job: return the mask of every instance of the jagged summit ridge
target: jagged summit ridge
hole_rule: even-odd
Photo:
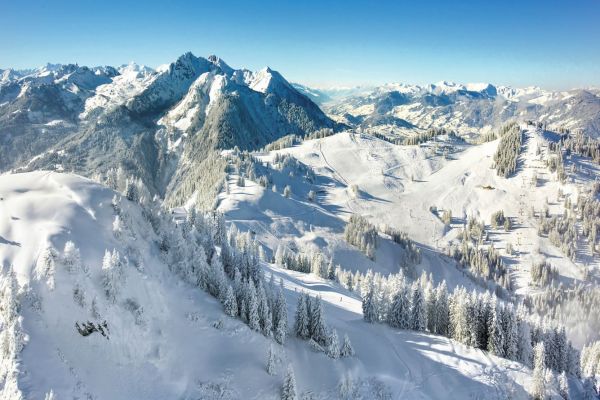
[[[119,67],[86,67],[75,64],[46,66],[33,71],[19,72],[3,71],[0,83],[0,170],[19,169],[63,169],[89,175],[120,167],[141,178],[154,191],[162,195],[175,186],[171,181],[183,165],[195,167],[206,158],[207,152],[226,148],[255,149],[288,134],[304,135],[320,129],[340,126],[326,116],[312,101],[292,87],[282,75],[269,68],[254,72],[244,69],[234,69],[218,56],[198,57],[188,51],[166,66],[153,69],[132,63]]]

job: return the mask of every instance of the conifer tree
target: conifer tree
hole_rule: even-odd
[[[310,305],[309,322],[309,333],[310,337],[318,343],[322,345],[326,344],[326,333],[327,329],[324,320],[321,300],[319,296],[317,296],[312,301],[307,298],[307,303],[311,304]]]
[[[339,340],[336,329],[332,329],[328,339],[327,354],[330,358],[336,359],[340,357],[340,351]]]
[[[333,262],[333,258],[331,258],[328,265],[327,272],[327,278],[330,280],[336,280],[336,275],[335,268]]]
[[[488,343],[488,348],[487,348],[489,352],[500,357],[505,357],[505,344],[504,331],[502,327],[502,311],[497,303],[497,298],[496,300],[495,295],[492,301],[491,312],[491,316],[488,329],[489,334]]]
[[[389,314],[388,315],[388,323],[393,327],[401,329],[409,329],[410,313],[410,304],[407,295],[405,287],[401,285],[393,296]]]
[[[287,333],[287,304],[283,292],[280,287],[278,293],[277,298],[275,302],[274,319],[274,338],[278,343],[283,344],[285,340]]]
[[[540,342],[535,345],[534,351],[534,361],[533,380],[532,391],[531,395],[534,400],[544,400],[546,396],[546,387],[545,376],[546,372],[545,359],[546,358],[545,354],[544,343]]]
[[[52,247],[47,247],[42,253],[36,265],[36,277],[41,280],[45,279],[48,286],[50,290],[54,290],[55,283],[54,276],[56,267],[55,267],[57,258],[58,256],[56,250]]]
[[[377,316],[375,310],[374,298],[373,293],[373,288],[371,287],[363,298],[362,305],[363,317],[366,322],[372,323],[377,321]]]
[[[427,324],[427,328],[429,332],[434,333],[436,324],[437,314],[437,300],[435,291],[431,282],[430,281],[426,284],[425,291],[425,300],[426,308]]]
[[[285,252],[285,248],[283,244],[279,243],[276,250],[275,255],[275,264],[281,267],[284,267]]]
[[[248,324],[251,329],[256,331],[260,330],[260,319],[258,311],[258,303],[257,299],[256,290],[252,282],[248,282],[248,298],[247,300]]]
[[[354,356],[355,353],[353,347],[347,334],[345,334],[344,337],[341,349],[340,350],[340,356],[343,357],[350,357]]]
[[[449,311],[448,296],[446,284],[445,279],[436,289],[436,316],[435,333],[441,335],[447,336],[449,332]]]
[[[139,200],[138,188],[137,187],[134,180],[130,178],[127,178],[126,182],[125,193],[125,197],[129,200],[133,202],[138,202]]]
[[[284,382],[282,387],[281,400],[298,400],[298,396],[293,368],[292,368],[291,363],[288,367],[286,375],[284,379]]]
[[[427,317],[426,313],[425,302],[423,294],[419,285],[415,282],[412,286],[411,303],[410,328],[417,331],[425,331],[427,322],[426,317]]]
[[[102,265],[103,279],[103,285],[106,296],[111,302],[115,301],[118,294],[121,283],[122,275],[122,264],[119,253],[114,249],[111,255],[111,251],[106,250]]]
[[[225,302],[223,304],[225,313],[229,316],[233,317],[237,315],[238,311],[237,303],[233,290],[232,286],[228,286],[227,293],[225,298]]]
[[[309,330],[309,321],[308,316],[307,303],[304,295],[303,294],[299,296],[296,310],[294,330],[295,334],[299,337],[303,339],[307,339],[310,337]]]
[[[271,344],[269,347],[267,362],[266,370],[269,375],[275,375],[276,371],[275,372],[276,366],[276,359],[273,345]]]
[[[504,337],[504,356],[509,359],[513,360],[517,360],[517,347],[518,343],[517,330],[517,326],[516,317],[514,312],[512,306],[508,305],[503,308],[502,320],[502,324]]]
[[[533,366],[532,365],[532,350],[531,333],[530,326],[525,319],[524,311],[522,310],[518,312],[517,325],[517,335],[518,339],[517,344],[517,360],[529,367]]]
[[[261,281],[259,281],[258,292],[257,291],[258,301],[258,310],[260,325],[262,331],[265,336],[271,336],[273,327],[272,322],[272,317],[271,310],[269,306],[267,296]]]
[[[74,273],[78,272],[81,268],[81,256],[79,250],[72,241],[67,241],[65,244],[63,254],[63,263],[69,273]]]
[[[311,263],[311,272],[314,274],[318,276],[323,277],[323,258],[320,252],[315,252],[313,255]]]

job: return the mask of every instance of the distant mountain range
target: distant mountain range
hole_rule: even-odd
[[[89,67],[74,65],[49,65],[28,71],[4,70],[0,74],[0,172],[17,168],[26,170],[41,169],[63,169],[89,175],[120,166],[127,173],[141,177],[151,190],[167,197],[179,185],[184,185],[191,168],[198,170],[211,151],[228,148],[256,149],[286,134],[304,135],[320,129],[338,129],[342,126],[328,118],[314,102],[291,86],[281,74],[268,68],[255,72],[244,69],[233,69],[215,55],[204,59],[187,52],[169,65],[156,70],[134,64],[118,67]]]
[[[320,89],[309,88],[299,85],[294,86],[320,104],[327,113],[339,122],[366,129],[386,130],[400,132],[417,129],[424,130],[433,127],[443,127],[454,130],[461,134],[478,134],[493,129],[510,120],[524,120],[529,119],[544,123],[553,128],[579,129],[592,136],[600,136],[600,89],[577,89],[566,91],[548,91],[536,87],[514,88],[503,86],[495,86],[489,83],[459,84],[448,82],[441,82],[424,86],[401,84],[390,84],[377,87]]]

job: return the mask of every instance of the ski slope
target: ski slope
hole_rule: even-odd
[[[568,284],[582,280],[585,265],[597,274],[599,260],[588,253],[579,253],[576,262],[571,261],[546,239],[537,235],[537,221],[529,214],[532,207],[539,213],[546,206],[552,214],[562,214],[565,195],[573,201],[589,187],[590,177],[598,173],[597,167],[583,160],[572,158],[565,166],[569,172],[571,163],[577,163],[577,173],[570,172],[567,184],[561,184],[554,173],[550,173],[543,161],[548,154],[548,141],[539,130],[526,130],[517,172],[509,178],[498,177],[493,166],[493,159],[499,140],[479,145],[472,145],[447,138],[414,146],[398,146],[368,135],[346,132],[322,139],[312,140],[278,152],[290,154],[316,171],[317,181],[311,187],[319,193],[316,203],[307,202],[305,184],[296,179],[276,183],[279,188],[289,183],[295,196],[288,200],[278,194],[269,193],[258,185],[232,189],[232,195],[223,199],[220,207],[232,221],[254,230],[263,243],[274,250],[278,241],[293,241],[322,249],[347,268],[379,268],[386,272],[396,272],[399,267],[389,260],[395,259],[393,246],[383,246],[378,252],[375,264],[363,259],[343,243],[343,225],[351,213],[361,214],[377,224],[387,224],[408,233],[411,238],[420,243],[425,254],[424,269],[451,283],[468,284],[462,279],[452,279],[451,262],[441,255],[451,242],[458,240],[459,232],[470,216],[484,221],[491,233],[490,238],[495,248],[499,249],[509,267],[517,295],[535,291],[529,284],[529,269],[533,263],[548,259],[559,269],[561,282]],[[513,227],[508,233],[503,229],[493,230],[490,226],[490,216],[500,209],[511,219]],[[451,211],[453,217],[449,229],[429,208]],[[273,154],[258,153],[259,160],[266,162],[272,161]],[[356,199],[348,189],[352,185],[357,185],[361,193]],[[435,147],[451,149],[447,158]],[[515,253],[509,256],[505,250],[509,242]],[[531,183],[534,174],[539,182],[534,188]],[[233,177],[229,186],[236,186]],[[563,194],[559,200],[559,189]]]

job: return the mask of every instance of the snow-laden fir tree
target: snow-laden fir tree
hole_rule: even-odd
[[[309,316],[309,336],[318,343],[322,345],[326,344],[327,340],[327,328],[324,319],[321,300],[319,295],[311,300],[307,295],[306,301],[310,308]]]
[[[531,340],[531,329],[529,325],[526,320],[526,311],[520,309],[517,316],[517,360],[529,367],[532,367],[533,352]]]
[[[271,310],[268,303],[268,299],[264,288],[260,280],[257,293],[258,310],[260,326],[262,331],[265,336],[271,336],[273,327],[272,322],[272,317]]]
[[[283,192],[284,197],[288,198],[290,197],[292,193],[290,185],[286,185]]]
[[[445,280],[436,288],[436,299],[435,322],[435,333],[440,335],[447,336],[449,327],[449,312],[448,295],[447,288]]]
[[[56,267],[56,261],[58,257],[56,250],[52,247],[47,247],[42,253],[36,264],[36,278],[40,280],[45,280],[50,290],[53,290],[55,286],[55,282],[54,278]]]
[[[297,336],[303,339],[307,339],[310,337],[309,330],[309,325],[308,310],[307,305],[306,298],[303,294],[299,296],[296,310],[295,319],[294,331]]]
[[[417,331],[425,331],[427,324],[427,317],[425,304],[425,300],[423,294],[419,285],[416,282],[412,286],[411,303],[410,328]]]
[[[410,321],[410,302],[407,293],[406,288],[402,285],[396,289],[396,293],[393,294],[392,302],[388,316],[388,323],[393,327],[401,329],[408,329]]]
[[[284,267],[285,249],[284,245],[281,243],[279,243],[276,250],[275,255],[275,264],[281,267]]]
[[[122,263],[119,252],[114,249],[112,253],[108,250],[106,250],[103,260],[102,266],[103,278],[102,282],[105,294],[109,301],[114,302],[119,292],[120,287],[122,283],[123,269]]]
[[[283,344],[285,341],[287,333],[287,305],[285,297],[281,288],[279,288],[277,296],[275,302],[273,315],[274,333],[274,338],[278,343]]]
[[[517,349],[518,345],[517,326],[516,316],[513,310],[512,305],[509,304],[503,307],[502,318],[502,328],[504,335],[504,357],[513,360],[517,360]]]
[[[330,258],[327,269],[327,278],[330,280],[335,280],[336,278],[336,271],[335,267],[333,263],[333,258]]]
[[[267,364],[266,369],[268,374],[271,375],[275,375],[276,373],[276,358],[274,348],[275,347],[271,344],[269,348],[267,359]]]
[[[74,273],[78,272],[81,268],[81,257],[79,249],[75,245],[72,241],[67,241],[65,244],[62,257],[63,263],[66,269],[70,273]]]
[[[288,367],[284,380],[281,393],[281,400],[298,400],[298,396],[295,378],[294,372],[291,363]]]
[[[328,339],[327,354],[330,358],[336,359],[340,357],[340,348],[338,335],[336,330],[332,329],[331,331]]]
[[[545,358],[546,358],[545,353],[544,343],[539,341],[534,348],[534,361],[533,380],[532,384],[531,395],[534,400],[545,400],[546,396],[546,386],[545,377],[546,373]]]
[[[468,344],[471,332],[470,331],[469,322],[467,316],[467,304],[469,300],[468,294],[466,292],[465,288],[459,286],[452,294],[450,301],[450,312],[449,316],[450,320],[449,328],[449,332],[452,338],[464,344]]]
[[[226,290],[226,278],[224,272],[223,266],[219,258],[215,253],[208,268],[208,272],[206,280],[208,292],[213,296],[219,299],[227,293],[222,291]]]
[[[425,286],[425,301],[426,307],[427,329],[430,332],[435,332],[437,305],[437,301],[436,294],[435,290],[431,281],[428,281]]]
[[[374,297],[373,288],[371,287],[364,296],[362,301],[362,305],[363,317],[366,322],[372,323],[377,321],[377,317]]]
[[[349,338],[347,334],[344,334],[344,336],[342,346],[340,350],[340,356],[344,358],[346,357],[350,357],[354,356],[355,352]]]
[[[502,311],[501,306],[497,302],[496,296],[493,297],[491,309],[491,317],[489,322],[488,331],[489,334],[487,350],[491,353],[500,357],[505,357],[505,333],[502,324]]]
[[[252,282],[248,282],[247,286],[248,288],[247,307],[248,317],[248,324],[250,328],[256,331],[260,330],[260,319],[258,311],[258,302],[257,297],[256,290]]]
[[[233,289],[229,284],[227,291],[227,295],[226,293],[224,304],[223,302],[224,310],[225,312],[228,316],[233,317],[237,316],[238,312],[237,302],[234,293]]]
[[[128,178],[126,182],[125,192],[124,194],[126,198],[130,201],[134,202],[138,202],[139,198],[138,190],[136,184],[134,180],[130,178]]]
[[[322,277],[326,274],[323,273],[324,268],[323,257],[321,253],[316,251],[313,255],[311,263],[311,272],[316,275]]]
[[[18,314],[19,308],[18,293],[19,287],[13,270],[5,271],[0,266],[0,359],[4,362],[15,360],[22,349],[24,344],[24,339]]]

